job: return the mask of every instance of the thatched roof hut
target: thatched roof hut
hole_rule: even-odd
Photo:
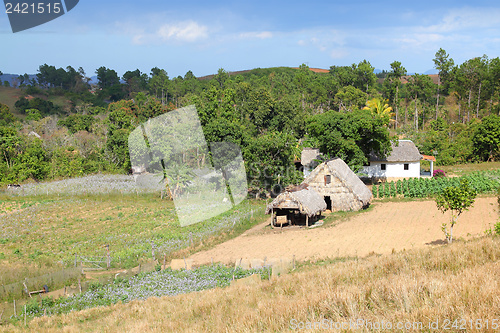
[[[335,158],[322,163],[311,172],[311,173],[304,181],[320,195],[324,198],[328,208],[332,211],[341,211],[358,210],[368,206],[372,198],[372,193],[367,187],[342,159]]]
[[[306,216],[306,222],[308,225],[309,218],[318,215],[327,208],[323,197],[317,193],[314,189],[303,183],[301,185],[288,189],[276,197],[266,208],[266,214],[270,214],[275,211],[284,210],[296,210],[301,214]]]

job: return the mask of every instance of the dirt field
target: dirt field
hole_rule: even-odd
[[[386,254],[391,252],[444,244],[444,236],[441,230],[442,223],[449,223],[450,212],[443,214],[437,209],[434,201],[414,201],[412,202],[376,202],[370,211],[362,213],[337,224],[309,229],[297,227],[269,230],[268,222],[255,227],[238,237],[207,251],[200,252],[191,256],[196,265],[210,263],[212,259],[216,262],[233,263],[241,258],[258,258],[295,257],[298,261],[347,256],[365,256],[373,253]],[[463,213],[454,229],[454,238],[467,238],[481,235],[498,221],[498,216],[496,198],[478,198],[472,208],[467,212]]]

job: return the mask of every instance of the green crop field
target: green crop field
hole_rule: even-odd
[[[152,260],[154,254],[156,259],[171,258],[177,254],[187,255],[191,252],[216,244],[240,233],[252,226],[265,220],[263,201],[246,201],[228,211],[208,220],[182,228],[176,216],[174,205],[172,201],[160,198],[158,193],[112,193],[70,194],[50,191],[49,195],[29,193],[23,196],[20,192],[15,195],[6,190],[0,197],[0,285],[6,284],[32,277],[74,266],[75,255],[93,258],[106,256],[109,244],[112,268],[127,268],[135,266],[140,262]]]

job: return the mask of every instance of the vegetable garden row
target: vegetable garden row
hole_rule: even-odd
[[[467,179],[470,185],[475,189],[477,193],[486,193],[496,191],[500,186],[500,170],[477,172],[462,177],[449,177],[427,178],[413,178],[383,183],[379,185],[373,185],[372,192],[374,198],[392,198],[396,197],[415,198],[420,198],[431,197],[439,194],[444,188],[452,186],[459,186],[461,178]]]

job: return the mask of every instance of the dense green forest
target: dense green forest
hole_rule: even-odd
[[[393,61],[390,70],[376,75],[370,63],[366,60],[350,66],[331,66],[328,73],[318,73],[304,65],[297,68],[270,68],[230,73],[221,68],[216,75],[197,79],[190,70],[183,76],[170,78],[166,70],[154,67],[149,74],[137,70],[127,71],[121,78],[114,69],[100,67],[95,71],[98,83],[92,86],[83,68],[58,68],[45,64],[40,66],[35,81],[26,74],[18,77],[13,88],[5,81],[0,97],[0,184],[17,183],[78,176],[98,172],[131,173],[127,144],[130,132],[144,121],[180,107],[195,104],[207,142],[230,141],[241,147],[251,188],[255,190],[271,190],[274,184],[287,185],[301,181],[301,174],[294,165],[303,147],[318,147],[326,156],[341,156],[355,171],[368,162],[366,156],[373,150],[382,156],[390,151],[390,141],[398,137],[412,139],[423,154],[435,156],[439,165],[500,159],[500,59],[483,56],[458,64],[441,48],[433,60],[440,75],[409,75],[401,62]],[[13,90],[20,96],[10,108],[1,97]]]

